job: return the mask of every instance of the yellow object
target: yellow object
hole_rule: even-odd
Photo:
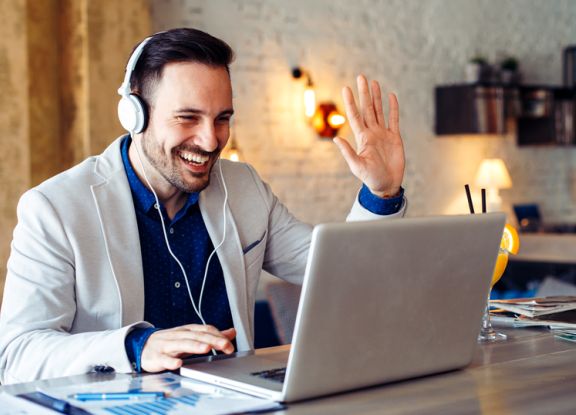
[[[506,224],[504,229],[500,247],[501,248],[513,254],[517,254],[519,250],[520,244],[519,237],[517,232],[515,228],[508,224]]]
[[[499,251],[496,261],[493,273],[491,286],[493,286],[502,276],[507,266],[509,254],[517,254],[520,246],[519,236],[515,228],[508,224],[506,224],[504,228]]]
[[[505,250],[500,250],[497,257],[492,277],[491,287],[495,285],[499,281],[503,274],[506,268],[508,261],[508,252],[504,251]]]

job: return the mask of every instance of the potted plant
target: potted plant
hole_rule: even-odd
[[[501,75],[501,79],[504,84],[512,84],[519,83],[520,79],[519,64],[517,59],[513,57],[507,57],[501,61],[500,65]]]
[[[486,59],[481,56],[477,55],[471,59],[466,66],[466,81],[470,83],[475,83],[485,81],[487,77],[489,70],[489,66]]]

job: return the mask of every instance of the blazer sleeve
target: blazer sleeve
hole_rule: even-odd
[[[131,327],[148,325],[141,322],[130,326],[107,330],[71,334],[77,308],[75,293],[75,250],[67,236],[64,223],[46,197],[34,188],[23,195],[17,207],[18,223],[14,231],[0,318],[0,380],[3,384],[28,381],[36,379],[87,373],[96,365],[107,365],[120,372],[130,372],[132,368],[124,350],[124,338]]]
[[[267,206],[269,214],[268,223],[267,247],[263,265],[264,270],[291,283],[302,284],[309,249],[311,240],[312,226],[296,219],[278,199],[267,184],[262,181],[254,170],[250,168],[254,180],[259,186],[261,198]],[[350,221],[373,220],[399,218],[404,216],[407,205],[405,197],[399,211],[395,214],[382,216],[375,214],[364,208],[357,197],[346,220]]]

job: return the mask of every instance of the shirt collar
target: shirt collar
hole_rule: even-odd
[[[132,140],[129,134],[123,138],[121,145],[121,154],[124,166],[132,193],[135,206],[137,210],[147,213],[151,211],[154,208],[155,200],[153,193],[146,187],[138,177],[130,162],[128,155],[128,150]],[[191,207],[197,204],[199,197],[199,192],[194,192],[189,194],[185,205],[177,214],[174,219],[176,219],[187,213]]]

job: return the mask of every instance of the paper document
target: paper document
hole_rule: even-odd
[[[4,392],[0,392],[0,415],[29,415],[27,414],[35,415],[55,415],[53,411],[35,404],[26,400],[17,397]]]
[[[66,400],[72,405],[86,410],[93,414],[122,415],[155,414],[159,415],[168,414],[172,415],[197,414],[219,414],[240,413],[270,409],[283,408],[278,403],[222,388],[168,373],[164,374],[143,376],[67,386],[42,389],[42,392],[59,399]],[[73,398],[79,394],[120,394],[134,394],[135,399],[114,400],[81,400]],[[147,398],[141,399],[145,392],[160,392],[165,394],[164,398],[151,399]]]
[[[576,342],[576,329],[568,330],[570,329],[557,329],[552,331],[555,337],[564,340],[572,342]]]

